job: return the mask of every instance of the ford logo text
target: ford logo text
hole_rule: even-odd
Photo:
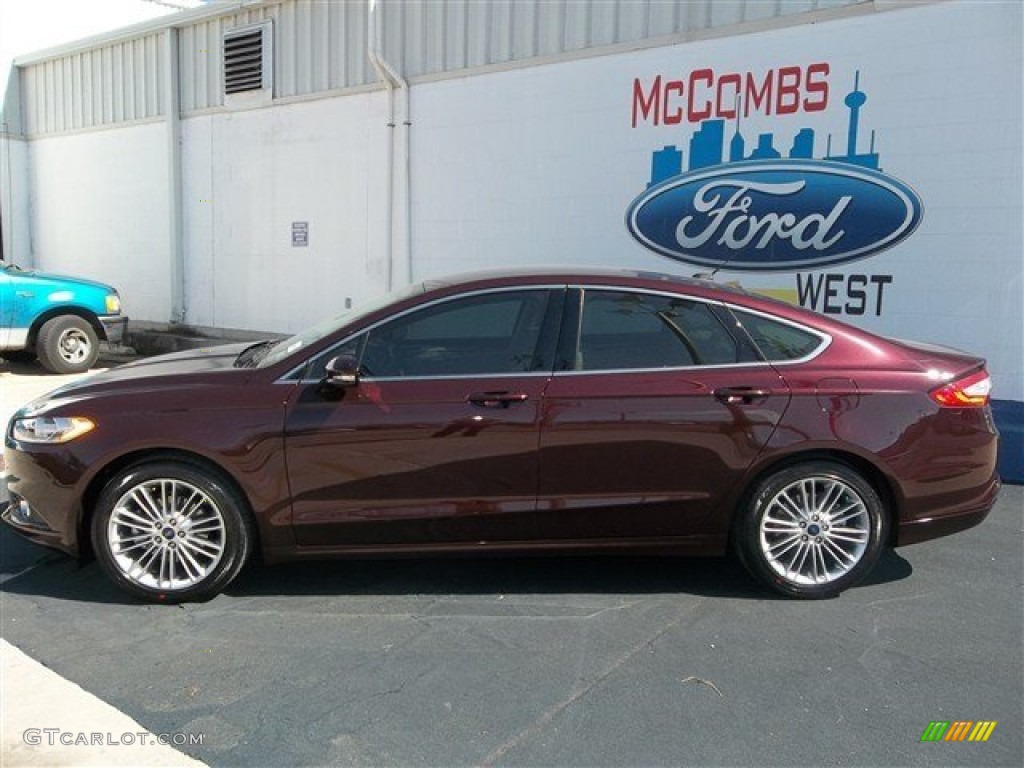
[[[674,259],[703,266],[742,271],[763,271],[809,269],[855,261],[891,247],[912,234],[921,221],[922,204],[916,193],[907,185],[879,171],[839,162],[789,159],[737,162],[677,175],[648,189],[629,205],[626,221],[630,232],[643,246]]]

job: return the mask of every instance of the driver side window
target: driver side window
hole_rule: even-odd
[[[368,377],[426,377],[522,373],[543,369],[550,362],[539,359],[537,347],[547,306],[548,290],[522,290],[469,296],[438,303],[411,313],[369,330],[361,359],[361,368]]]
[[[487,293],[441,301],[385,322],[320,355],[311,368],[308,379],[324,378],[326,362],[335,357],[347,354],[359,359],[361,375],[379,378],[517,374],[551,369],[551,353],[538,348],[551,291],[544,289],[533,289]]]

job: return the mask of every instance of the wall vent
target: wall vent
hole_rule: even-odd
[[[226,32],[223,39],[224,85],[225,95],[239,94],[254,91],[263,91],[270,88],[271,61],[270,57],[271,41],[271,28],[269,23]]]

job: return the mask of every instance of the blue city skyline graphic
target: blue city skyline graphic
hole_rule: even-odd
[[[741,104],[738,98],[733,133],[728,144],[728,159],[724,159],[726,147],[726,119],[719,118],[702,121],[689,140],[689,165],[683,170],[683,152],[674,144],[652,152],[651,175],[647,187],[649,188],[687,172],[745,161],[783,159],[783,154],[774,146],[775,136],[772,132],[760,133],[750,154],[746,154],[746,139],[741,131]],[[803,127],[798,130],[786,157],[790,159],[812,160],[817,159],[848,164],[881,172],[878,154],[875,150],[875,130],[871,131],[870,148],[867,153],[858,153],[860,112],[867,100],[867,94],[859,88],[860,71],[856,70],[852,91],[845,96],[844,103],[850,111],[847,132],[846,153],[832,155],[832,135],[828,133],[825,156],[814,158],[815,130],[810,127]]]

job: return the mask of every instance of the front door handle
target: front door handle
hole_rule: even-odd
[[[748,405],[765,400],[771,395],[771,390],[751,387],[726,387],[713,390],[714,397],[720,401],[728,405],[735,404],[741,404]]]
[[[525,393],[520,392],[498,391],[489,391],[470,394],[467,398],[468,402],[479,407],[498,408],[507,408],[514,403],[518,403],[525,402],[530,397]]]

